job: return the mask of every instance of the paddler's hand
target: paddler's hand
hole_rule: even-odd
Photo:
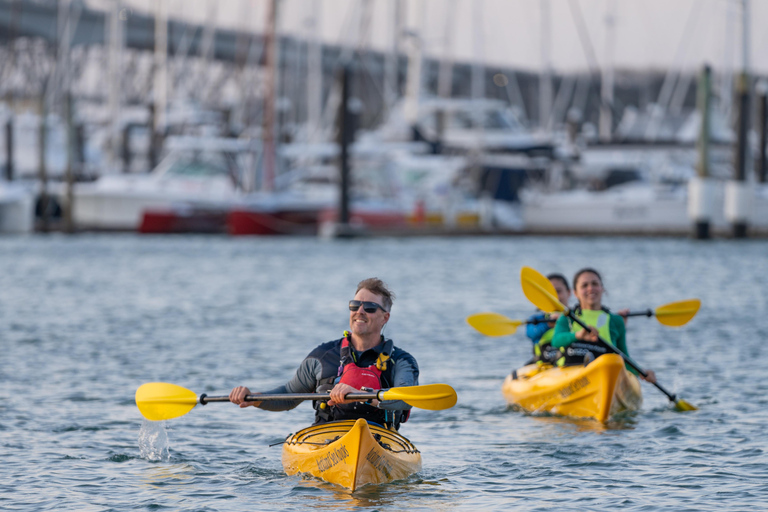
[[[655,373],[654,371],[650,369],[646,369],[645,372],[648,375],[643,379],[646,381],[653,384],[657,383]]]
[[[617,314],[623,318],[625,325],[626,325],[630,311],[631,310],[626,308],[617,311]]]
[[[347,394],[354,393],[359,393],[364,391],[355,388],[347,384],[341,383],[337,383],[330,392],[331,400],[328,401],[328,405],[331,406],[340,404],[353,403],[360,400],[346,400],[345,398]],[[375,399],[371,401],[371,405],[377,406],[379,401]]]
[[[595,327],[590,327],[589,330],[584,329],[577,332],[575,334],[576,339],[580,341],[593,342],[593,343],[598,341],[599,333]]]
[[[229,399],[231,403],[238,404],[242,408],[251,406],[258,407],[261,403],[261,401],[245,401],[245,397],[248,395],[253,394],[247,387],[242,386],[238,386],[231,391],[229,395]]]
[[[555,325],[557,320],[560,316],[560,314],[556,312],[554,313],[550,313],[548,316],[548,320],[547,325],[552,329]]]

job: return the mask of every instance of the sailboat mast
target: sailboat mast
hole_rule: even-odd
[[[607,142],[611,140],[613,125],[612,110],[614,91],[614,74],[613,51],[615,44],[615,0],[606,0],[606,15],[605,19],[606,27],[605,61],[602,67],[601,86],[601,101],[599,123],[599,134],[600,140]]]
[[[552,83],[551,56],[551,19],[550,4],[549,0],[541,0],[540,4],[541,22],[540,32],[541,42],[541,51],[542,69],[539,81],[539,124],[542,129],[546,129],[550,118],[553,94]]]
[[[453,36],[455,29],[454,25],[455,23],[456,0],[448,0],[445,11],[445,15],[443,39],[443,57],[440,63],[438,79],[438,96],[445,98],[451,97],[452,93],[453,59]]]
[[[167,0],[157,0],[155,7],[155,37],[154,60],[155,65],[153,89],[154,97],[154,124],[153,129],[155,134],[163,133],[166,121],[167,90],[167,58],[168,42],[167,38],[168,16],[168,11]]]
[[[266,63],[264,103],[263,108],[263,168],[261,188],[265,191],[273,191],[275,171],[275,111],[277,67],[277,47],[276,32],[278,0],[270,0],[268,4],[267,21],[264,50],[266,54]]]
[[[321,37],[322,0],[311,0],[312,7],[311,30],[307,63],[308,76],[306,93],[307,97],[307,129],[309,142],[318,142],[321,134],[322,100],[322,75],[323,71],[322,60],[323,55]]]

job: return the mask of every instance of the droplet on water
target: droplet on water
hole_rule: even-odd
[[[169,445],[166,427],[164,422],[157,422],[144,420],[141,427],[138,440],[139,442],[140,456],[146,460],[155,461],[170,460]]]

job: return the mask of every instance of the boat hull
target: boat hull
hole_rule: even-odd
[[[143,212],[142,219],[138,229],[139,233],[150,234],[192,233],[223,234],[227,232],[227,212],[223,210],[209,209],[198,209],[183,207],[184,208],[151,209]]]
[[[300,473],[308,474],[334,484],[353,490],[365,485],[386,483],[408,477],[421,469],[421,454],[410,441],[396,432],[369,424],[363,419],[332,422],[309,427],[289,436],[284,443],[282,459],[284,469],[288,475]]]
[[[227,218],[227,230],[229,234],[238,236],[247,235],[316,235],[318,230],[318,223],[319,209],[310,207],[304,208],[295,207],[283,209],[236,209],[230,212]]]
[[[529,365],[516,371],[516,378],[509,374],[502,386],[502,392],[509,404],[518,406],[528,412],[545,412],[579,418],[593,418],[604,423],[614,414],[624,411],[638,410],[642,404],[642,393],[638,378],[626,370],[623,359],[616,354],[607,354],[599,357],[586,366],[554,367],[541,368],[534,365]]]

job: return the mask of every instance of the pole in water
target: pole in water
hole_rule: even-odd
[[[49,222],[50,217],[49,210],[48,181],[46,163],[46,153],[47,125],[46,119],[47,113],[45,95],[43,94],[40,99],[40,120],[38,136],[39,136],[38,144],[39,160],[38,175],[40,182],[39,213],[41,219],[40,230],[47,233],[50,227]]]
[[[737,124],[738,134],[735,150],[734,161],[734,178],[728,181],[726,185],[724,210],[726,218],[732,225],[733,234],[734,238],[745,238],[747,234],[747,226],[751,212],[753,191],[746,179],[746,170],[749,157],[748,151],[749,117],[749,75],[745,72],[738,76],[737,88],[738,108],[738,120]]]
[[[756,182],[765,184],[768,171],[768,156],[766,147],[768,146],[768,81],[762,79],[757,85],[756,90],[758,98],[759,106],[758,118],[759,122],[759,158],[758,165],[756,169]]]
[[[697,98],[698,109],[701,113],[701,126],[697,146],[698,151],[697,176],[690,179],[688,186],[688,214],[693,223],[693,238],[698,239],[710,239],[710,224],[714,211],[715,184],[710,177],[710,137],[711,115],[711,68],[706,64],[703,69],[698,83]]]
[[[338,141],[340,148],[340,157],[339,161],[340,171],[340,186],[338,215],[335,223],[329,223],[321,228],[321,236],[327,236],[343,238],[348,238],[365,234],[360,226],[350,225],[350,178],[351,170],[349,154],[349,149],[354,140],[356,125],[356,111],[351,96],[352,68],[346,64],[339,72],[339,79],[341,83],[341,103],[338,114]]]
[[[11,114],[8,119],[5,126],[6,132],[5,131],[6,139],[6,165],[5,172],[7,181],[12,181],[14,178],[14,158],[13,151],[14,147],[13,136],[14,125],[13,118],[13,114]]]
[[[350,70],[348,66],[344,66],[341,71],[341,92],[342,98],[339,115],[340,169],[340,186],[339,223],[345,226],[349,224],[349,152],[351,120],[349,111],[350,79]]]
[[[75,162],[78,156],[76,149],[76,133],[73,121],[73,101],[71,92],[67,91],[64,100],[66,127],[67,125],[67,164],[65,173],[66,193],[66,199],[63,211],[64,231],[70,234],[74,233],[73,214],[72,216],[74,196],[73,192],[74,182],[74,172]]]

